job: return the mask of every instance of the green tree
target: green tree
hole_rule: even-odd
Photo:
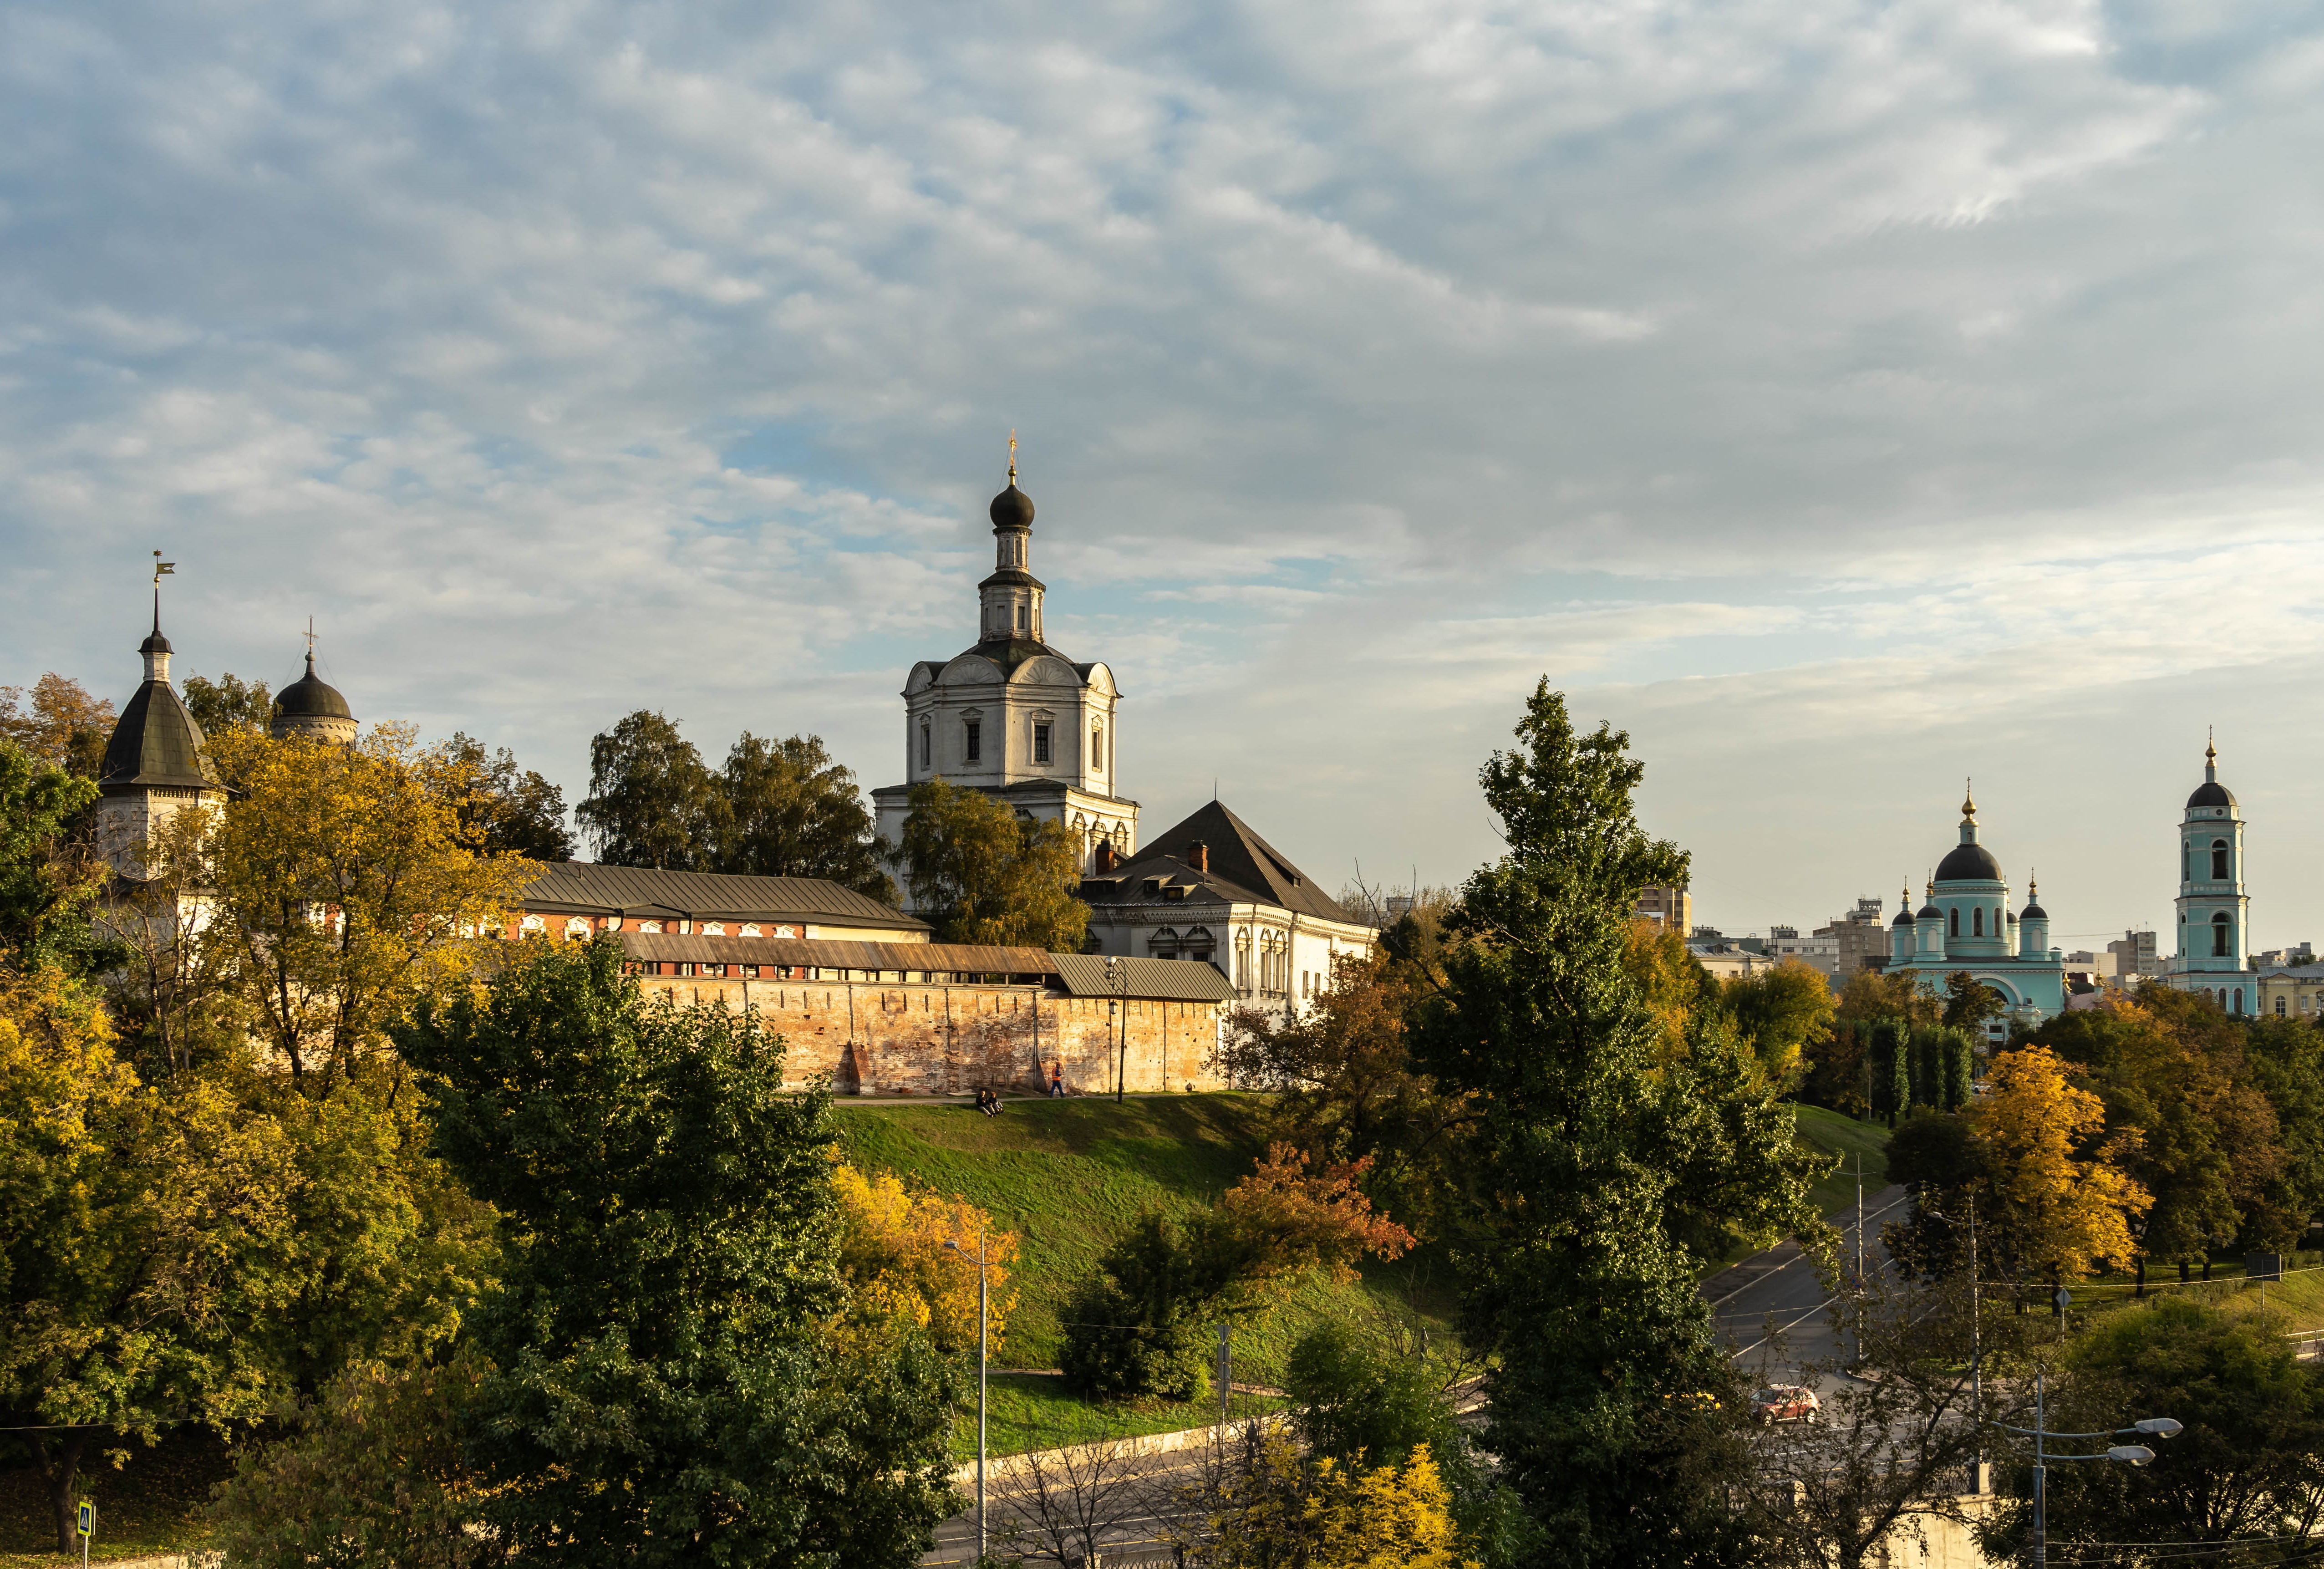
[[[900,848],[915,907],[937,928],[938,940],[954,943],[1031,946],[1056,952],[1078,952],[1087,938],[1089,909],[1079,899],[1079,851],[1069,830],[1060,823],[1020,819],[1010,807],[978,791],[933,779],[913,787]]]
[[[351,1367],[328,1384],[318,1398],[300,1402],[289,1437],[273,1444],[247,1446],[209,1510],[226,1561],[252,1569],[481,1569],[508,1561],[505,1547],[489,1534],[466,1529],[477,1512],[478,1479],[460,1450],[459,1412],[476,1394],[486,1370],[470,1349],[442,1363],[421,1362],[399,1368],[372,1362]]]
[[[151,1436],[162,1421],[194,1419],[218,1425],[255,1418],[299,1389],[318,1387],[354,1357],[414,1357],[449,1334],[491,1262],[485,1220],[425,1154],[411,1087],[377,1071],[300,1089],[238,1061],[147,1084],[115,1049],[112,1027],[97,998],[51,969],[0,985],[0,1404],[14,1425],[85,1425],[56,1435],[34,1435],[61,1550],[70,1550],[74,1480],[97,1426]]]
[[[1821,973],[1798,959],[1787,959],[1756,974],[1727,981],[1720,986],[1720,1000],[1744,1041],[1752,1048],[1772,1082],[1788,1089],[1803,1075],[1803,1058],[1808,1046],[1827,1037],[1837,1008],[1831,988]]]
[[[1139,1215],[1074,1296],[1063,1368],[1070,1384],[1105,1399],[1160,1394],[1189,1399],[1209,1387],[1207,1334],[1219,1321],[1249,1318],[1287,1282],[1315,1269],[1351,1279],[1353,1260],[1370,1252],[1391,1260],[1411,1246],[1411,1234],[1374,1210],[1358,1188],[1365,1161],[1307,1171],[1307,1159],[1287,1145],[1278,1144],[1209,1210],[1177,1221],[1150,1211]]]
[[[2260,1223],[2248,1233],[2251,1241],[2280,1249],[2288,1238],[2300,1237],[2324,1205],[2324,1030],[2301,1020],[2262,1019],[2249,1026],[2246,1057],[2250,1084],[2264,1096],[2277,1121],[2276,1170],[2246,1220]]]
[[[715,817],[715,870],[726,872],[826,879],[893,906],[897,891],[882,863],[883,848],[851,771],[832,760],[818,735],[794,736],[776,742],[744,733],[733,746],[717,781],[719,800]]]
[[[474,1317],[476,1345],[494,1366],[467,1409],[467,1454],[486,1487],[483,1519],[518,1556],[551,1564],[908,1564],[956,1501],[945,1477],[950,1409],[959,1373],[915,1334],[886,1340],[878,1357],[853,1357],[825,1326],[844,1306],[828,1094],[784,1090],[782,1041],[760,1031],[754,1016],[648,1003],[622,973],[619,944],[603,939],[586,945],[530,945],[480,988],[426,1006],[399,1037],[405,1057],[430,1074],[440,1148],[471,1190],[503,1214],[513,1241],[501,1289]]]
[[[676,723],[657,712],[637,710],[623,717],[611,731],[592,738],[590,791],[575,812],[601,863],[670,870],[706,870],[713,851],[713,825],[719,803],[716,783],[694,746],[680,736]]]
[[[2002,1017],[2006,1011],[2006,1004],[1998,992],[1976,980],[1968,971],[1956,971],[1947,976],[1941,1022],[1947,1026],[1981,1033],[1989,1020]]]
[[[1443,990],[1423,1007],[1415,1058],[1448,1088],[1483,1095],[1486,1203],[1499,1234],[1464,1258],[1463,1319],[1470,1345],[1496,1355],[1485,1443],[1544,1530],[1542,1563],[1739,1562],[1750,1546],[1726,1495],[1729,1436],[1718,1410],[1734,1376],[1694,1282],[1706,1260],[1682,1241],[1734,1228],[1821,1235],[1804,1189],[1824,1160],[1795,1144],[1791,1108],[1775,1098],[1748,1049],[1697,1012],[1683,1058],[1660,1060],[1655,1021],[1623,962],[1639,890],[1685,880],[1686,855],[1638,826],[1630,800],[1643,770],[1609,726],[1577,735],[1560,696],[1540,683],[1517,731],[1520,746],[1487,762],[1481,779],[1508,852],[1466,883]]]
[[[2324,1376],[2299,1361],[2276,1315],[2229,1312],[2174,1294],[2099,1320],[2072,1348],[2064,1382],[2050,1408],[2054,1428],[2107,1432],[2138,1417],[2170,1417],[2183,1424],[2180,1435],[2152,1445],[2157,1457],[2147,1466],[2059,1466],[2049,1471],[2048,1527],[2053,1552],[2089,1556],[2120,1550],[2099,1544],[2149,1543],[2148,1563],[2196,1553],[2215,1560],[2227,1555],[2218,1544],[2240,1541],[2263,1562],[2301,1562],[2319,1555],[2314,1535],[2324,1523]],[[1987,1533],[1987,1551],[1999,1558],[2015,1550],[2028,1520],[2023,1500],[1995,1521]]]
[[[25,971],[60,964],[83,973],[119,960],[117,948],[98,934],[90,918],[94,904],[111,872],[77,830],[77,820],[97,799],[97,787],[89,780],[39,760],[11,740],[0,737],[0,956]]]
[[[572,860],[573,844],[565,822],[566,811],[561,789],[535,771],[521,770],[512,752],[505,747],[490,752],[483,743],[456,732],[447,747],[448,760],[473,779],[473,789],[459,808],[459,821],[478,850],[486,854],[510,854],[543,863]]]
[[[76,680],[49,671],[34,684],[28,704],[23,688],[0,686],[0,740],[12,741],[42,762],[81,779],[96,779],[117,716],[111,702],[96,698]]]
[[[188,708],[206,736],[221,736],[235,729],[265,734],[271,727],[274,700],[267,683],[262,680],[245,681],[227,671],[215,680],[195,674],[188,674],[183,683],[183,697]]]

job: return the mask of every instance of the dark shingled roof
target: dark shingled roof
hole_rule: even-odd
[[[611,866],[582,862],[554,863],[524,891],[518,902],[523,909],[542,913],[633,913],[649,916],[814,923],[819,926],[929,930],[927,923],[834,882],[821,879],[750,876]]]
[[[878,973],[936,973],[941,974],[1002,974],[1045,978],[1056,974],[1053,955],[1035,948],[925,943],[889,943],[793,939],[623,931],[618,935],[626,957],[641,961],[741,964],[783,967],[806,967]]]
[[[1159,875],[1240,901],[1269,904],[1331,921],[1359,926],[1362,923],[1323,891],[1222,804],[1213,800],[1143,847],[1135,859],[1102,877],[1084,881],[1083,898],[1096,904],[1139,900],[1143,879]],[[1191,846],[1199,843],[1208,845],[1208,872],[1193,870]]]
[[[163,785],[183,787],[215,787],[218,782],[207,759],[203,732],[178,694],[165,680],[145,681],[124,706],[106,746],[99,770],[101,786]]]

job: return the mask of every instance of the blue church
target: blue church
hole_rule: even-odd
[[[2010,889],[1997,859],[1979,843],[1974,798],[1964,797],[1959,842],[1939,863],[1920,910],[1913,910],[1907,886],[1891,928],[1888,972],[1915,974],[1928,988],[1941,992],[1949,975],[1963,970],[2000,994],[2012,1018],[2031,1024],[2065,1010],[2064,967],[2060,951],[2050,946],[2047,916],[2031,882],[2026,907],[2014,917],[2009,911]],[[2006,1022],[1995,1021],[1990,1031],[1997,1041],[2006,1036]]]

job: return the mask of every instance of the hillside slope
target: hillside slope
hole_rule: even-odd
[[[1103,1251],[1143,1207],[1184,1214],[1205,1205],[1248,1172],[1263,1148],[1266,1100],[1254,1095],[1215,1094],[1132,1099],[1121,1104],[1096,1098],[1012,1101],[1000,1116],[987,1119],[968,1106],[881,1105],[842,1101],[838,1121],[846,1156],[862,1168],[889,1170],[975,1202],[1019,1238],[1019,1305],[996,1361],[1005,1366],[1055,1367],[1063,1346],[1061,1315],[1074,1286],[1093,1271]],[[1290,1346],[1308,1325],[1325,1316],[1364,1322],[1425,1323],[1433,1337],[1446,1334],[1443,1270],[1425,1253],[1408,1262],[1370,1265],[1360,1282],[1342,1287],[1318,1281],[1304,1286],[1265,1320],[1236,1334],[1237,1380],[1274,1384]]]

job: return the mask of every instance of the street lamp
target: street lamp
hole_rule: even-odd
[[[2116,1444],[2096,1454],[2053,1454],[2044,1452],[2045,1439],[2140,1438],[2166,1439],[2182,1431],[2182,1424],[2168,1417],[2142,1419],[2123,1429],[2082,1433],[2049,1432],[2045,1427],[2044,1372],[2037,1368],[2036,1384],[2037,1402],[2035,1427],[2029,1429],[1996,1423],[2005,1430],[2035,1438],[2033,1485],[2034,1513],[2030,1557],[2032,1569],[2046,1569],[2046,1463],[2050,1461],[2108,1461],[2136,1465],[2150,1463],[2155,1457],[2153,1450],[2141,1444]]]
[[[987,1546],[985,1481],[987,1431],[988,1289],[984,1232],[981,1224],[978,1231],[979,1310],[979,1346],[976,1505],[978,1563],[984,1561]],[[954,1251],[963,1251],[959,1241],[948,1239],[944,1246]]]

